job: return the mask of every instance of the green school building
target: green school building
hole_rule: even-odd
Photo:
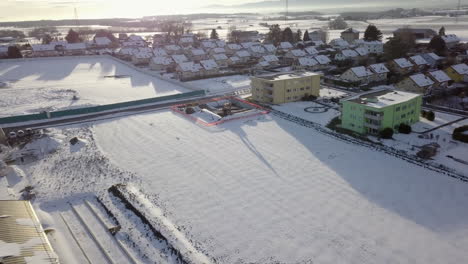
[[[377,91],[373,91],[361,94],[341,100],[341,127],[361,134],[369,134],[376,135],[383,129],[389,127],[397,131],[399,125],[403,123],[411,125],[419,121],[422,102],[422,95],[406,92],[386,89],[382,89]]]

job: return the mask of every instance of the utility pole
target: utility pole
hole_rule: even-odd
[[[76,25],[77,26],[79,26],[78,12],[77,11],[76,4],[76,0],[74,2],[74,17]]]
[[[287,27],[288,13],[288,0],[285,0],[285,27]]]

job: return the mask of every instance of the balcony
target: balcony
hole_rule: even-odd
[[[264,96],[268,98],[273,98],[273,93],[265,93]]]
[[[380,124],[374,124],[365,122],[364,125],[364,127],[370,128],[378,130],[382,127],[381,126]]]
[[[380,121],[383,120],[383,115],[381,114],[374,115],[374,114],[365,113],[364,116],[364,117],[369,119],[374,120]]]

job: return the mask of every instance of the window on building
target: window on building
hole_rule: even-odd
[[[300,88],[301,91],[304,91],[304,88]]]
[[[310,90],[310,87],[306,87],[307,90]]]
[[[291,89],[287,89],[288,94],[290,91],[291,93]]]
[[[396,111],[400,111],[400,107],[398,107],[397,106]]]
[[[402,119],[406,117],[406,114],[404,114],[402,115],[401,116]]]
[[[290,100],[291,98],[292,97],[287,97],[287,100]]]

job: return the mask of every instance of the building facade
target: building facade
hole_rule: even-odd
[[[385,128],[390,128],[397,130],[399,125],[403,123],[411,125],[419,121],[422,102],[422,96],[414,93],[395,91],[388,89],[369,92],[341,100],[341,127],[355,132],[361,134],[367,134],[376,135]]]
[[[253,99],[259,102],[275,104],[279,104],[301,100],[304,96],[308,95],[319,96],[320,86],[320,74],[309,72],[295,72],[293,73],[285,73],[273,75],[252,77],[251,79],[252,93]]]

